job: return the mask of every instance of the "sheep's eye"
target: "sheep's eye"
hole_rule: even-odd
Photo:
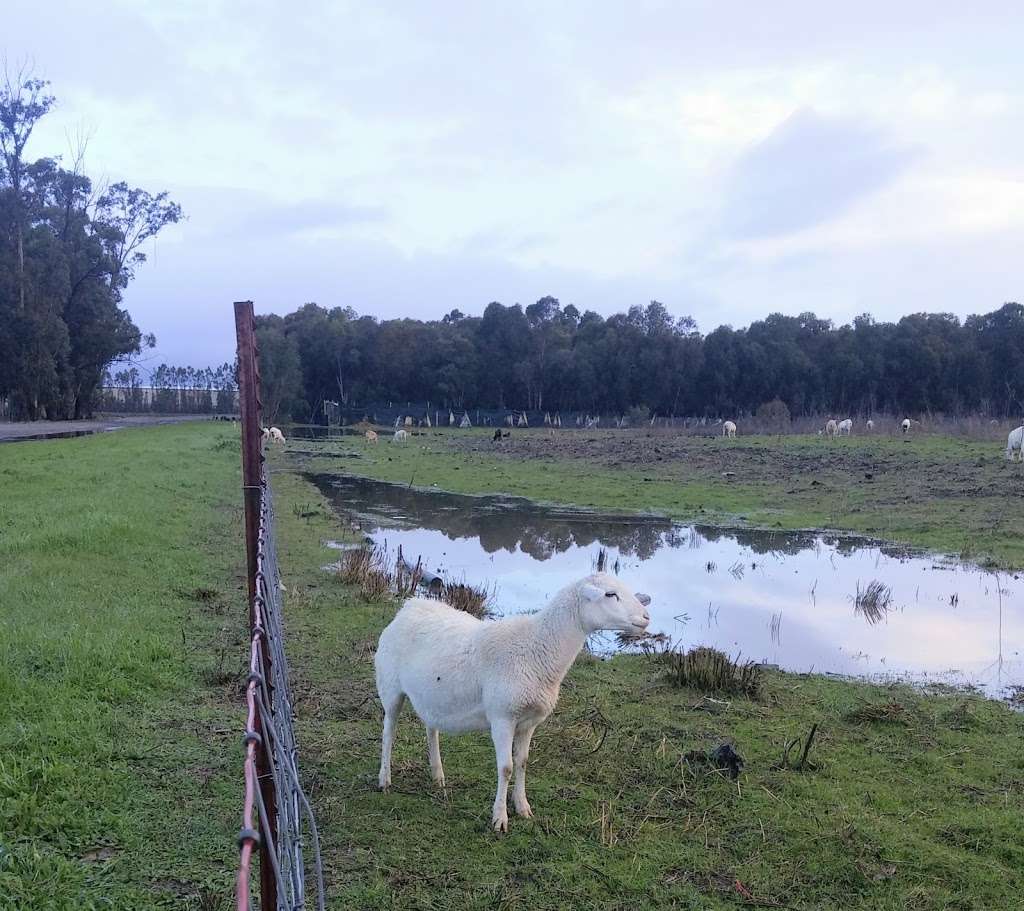
[[[610,598],[614,597],[617,600],[619,600],[619,596],[616,592],[612,591],[606,592],[605,598],[606,597]]]

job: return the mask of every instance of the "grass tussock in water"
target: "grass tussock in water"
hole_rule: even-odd
[[[712,693],[741,695],[754,699],[761,693],[761,672],[759,666],[751,662],[741,663],[739,659],[730,659],[724,652],[702,645],[687,652],[680,648],[667,648],[657,653],[657,658],[666,665],[671,681],[677,686]]]
[[[854,599],[855,611],[866,619],[869,624],[873,625],[881,621],[891,609],[892,593],[890,588],[878,580],[872,580],[863,590],[858,581]]]
[[[490,593],[484,589],[463,583],[445,582],[438,595],[438,599],[457,609],[465,612],[481,620],[490,615],[489,603]]]

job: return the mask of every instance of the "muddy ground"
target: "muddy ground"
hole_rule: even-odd
[[[1007,463],[1002,445],[934,436],[903,439],[886,436],[854,438],[832,441],[802,436],[762,436],[728,440],[670,433],[619,431],[560,432],[552,436],[542,432],[513,432],[499,443],[483,436],[449,437],[449,445],[457,452],[482,454],[514,461],[547,460],[560,462],[578,461],[613,469],[650,469],[658,475],[666,473],[694,480],[732,479],[753,484],[791,484],[798,488],[836,482],[877,487],[899,484],[906,500],[915,495],[940,498],[1003,497],[1019,501],[1024,494],[1024,466]]]

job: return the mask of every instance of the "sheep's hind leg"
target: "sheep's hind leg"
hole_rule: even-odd
[[[387,790],[391,783],[391,756],[394,739],[395,731],[399,715],[405,700],[405,695],[400,693],[384,706],[385,712],[382,739],[381,763],[379,777],[379,786],[381,790]]]
[[[507,798],[508,787],[513,771],[513,742],[515,731],[515,722],[510,719],[496,719],[491,722],[491,732],[495,748],[497,769],[497,787],[492,816],[492,826],[496,832],[508,832]]]
[[[525,784],[525,772],[532,738],[536,725],[521,727],[516,733],[513,748],[513,760],[515,775],[513,798],[516,811],[521,817],[528,818],[533,817],[533,811],[527,799]]]
[[[445,788],[445,778],[440,754],[439,743],[439,729],[427,727],[428,758],[433,779],[439,787]]]

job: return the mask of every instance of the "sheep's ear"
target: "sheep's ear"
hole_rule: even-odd
[[[581,588],[581,594],[584,599],[590,601],[599,601],[604,595],[604,590],[597,586],[590,583],[585,583]]]

